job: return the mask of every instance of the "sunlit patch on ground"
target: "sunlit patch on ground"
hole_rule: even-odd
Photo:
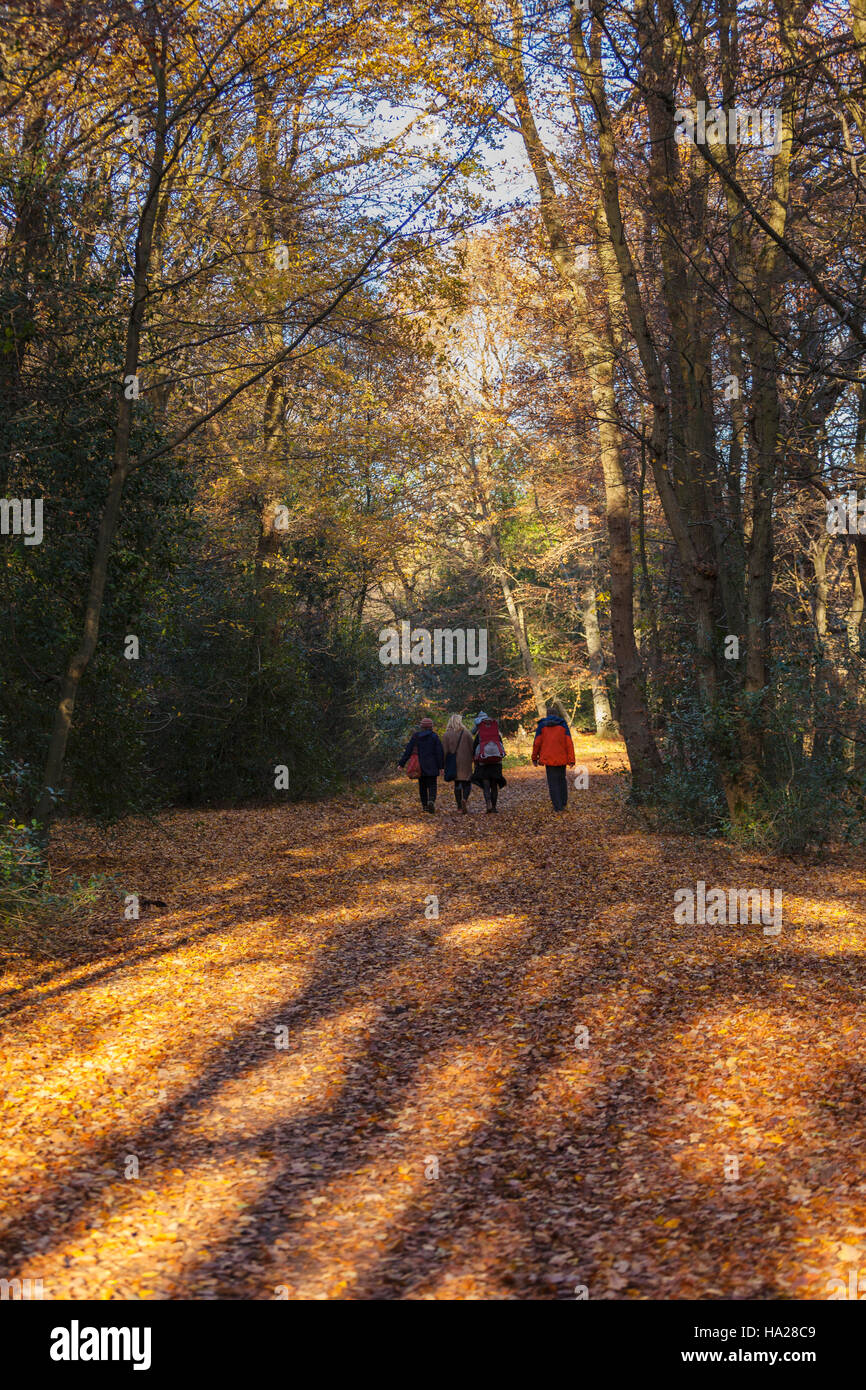
[[[567,815],[553,818],[540,772],[513,767],[497,815],[419,815],[415,785],[394,779],[377,805],[362,801],[169,815],[104,831],[74,823],[58,829],[57,867],[105,871],[167,904],[126,922],[117,896],[87,922],[57,925],[49,946],[17,943],[0,996],[4,1026],[0,1275],[43,1277],[46,1297],[572,1298],[583,1283],[593,1298],[828,1297],[834,1279],[866,1262],[866,1178],[862,1149],[866,975],[862,867],[841,853],[816,866],[739,853],[727,845],[638,830],[624,812],[609,771],[623,763],[618,747],[580,740],[577,759],[591,768],[589,789],[572,793]],[[697,883],[784,890],[783,932],[768,939],[759,924],[675,924],[673,892]]]

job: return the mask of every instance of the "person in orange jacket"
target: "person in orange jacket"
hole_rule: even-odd
[[[547,704],[547,715],[538,722],[532,752],[532,763],[537,766],[541,764],[545,766],[548,788],[554,812],[565,811],[568,798],[566,766],[573,767],[575,763],[574,747],[567,723],[557,712],[554,704]]]

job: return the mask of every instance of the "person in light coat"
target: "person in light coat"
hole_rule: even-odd
[[[471,782],[473,767],[473,743],[471,735],[464,725],[460,714],[452,714],[448,721],[442,741],[443,750],[447,768],[449,755],[454,754],[456,765],[454,784],[454,794],[458,811],[463,814],[467,813],[467,804],[471,791]]]

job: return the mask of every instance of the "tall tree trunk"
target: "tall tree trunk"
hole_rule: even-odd
[[[641,466],[638,493],[638,550],[640,565],[640,608],[642,617],[649,629],[650,638],[649,653],[649,669],[653,680],[657,683],[661,676],[662,662],[661,647],[655,598],[647,559],[645,512],[645,491],[647,456],[647,443],[643,417],[641,423]]]
[[[856,713],[854,719],[862,721],[864,694],[862,680],[862,664],[861,647],[864,613],[864,592],[866,588],[866,539],[858,536],[854,538],[855,550],[852,565],[853,592],[851,605],[846,615],[846,623],[849,653],[847,662],[846,683],[850,701]],[[845,739],[846,770],[851,773],[856,769],[858,748],[856,741],[850,736]]]
[[[830,666],[826,649],[826,641],[828,633],[828,610],[829,588],[827,573],[827,560],[833,539],[823,532],[811,547],[810,552],[815,578],[814,620],[817,643],[816,669],[813,688],[813,734],[811,758],[812,762],[819,765],[825,763],[829,752],[830,742],[827,716],[830,706]]]
[[[515,599],[511,580],[502,551],[497,525],[490,509],[489,467],[482,447],[480,463],[474,442],[469,438],[467,450],[472,476],[475,499],[482,516],[481,530],[486,542],[487,557],[502,590],[509,621],[539,716],[544,717],[546,709],[542,688],[527,636],[525,614]]]
[[[85,609],[82,636],[66,667],[45,765],[42,789],[34,816],[46,828],[62,781],[67,747],[79,685],[97,645],[106,582],[109,555],[119,522],[124,485],[130,470],[130,439],[132,416],[132,401],[123,390],[119,402],[111,473],[106,501],[100,520]],[[164,171],[166,131],[166,41],[163,35],[158,48],[155,39],[149,50],[157,94],[157,104],[153,155],[150,165],[147,195],[140,215],[134,254],[134,291],[127,325],[123,372],[124,381],[137,374],[159,191]]]
[[[827,575],[827,557],[833,540],[828,534],[822,533],[815,542],[811,550],[811,556],[815,577],[814,619],[816,631],[822,645],[826,638],[828,629],[827,618],[829,591]]]
[[[508,574],[500,564],[497,568],[498,577],[503,594],[510,623],[518,648],[526,677],[529,683],[539,716],[544,718],[546,707],[541,684],[528,641],[520,611],[516,603]]]
[[[545,151],[532,110],[522,63],[522,15],[517,0],[510,0],[514,41],[508,48],[491,39],[487,44],[497,71],[512,96],[526,153],[535,177],[539,193],[541,215],[553,264],[568,293],[575,321],[575,345],[585,368],[596,418],[605,491],[606,517],[610,546],[612,643],[618,681],[620,723],[630,762],[634,792],[646,794],[662,764],[652,731],[645,695],[641,663],[634,636],[634,595],[630,513],[613,377],[614,345],[609,323],[596,330],[592,321],[596,316],[588,298]]]
[[[866,590],[866,538],[854,536],[854,553],[852,563],[852,575],[853,589],[851,605],[846,616],[849,651],[860,655],[864,612],[864,594]],[[856,474],[859,480],[866,476],[866,384],[861,384],[858,393],[858,413],[854,460]],[[866,40],[866,28],[860,19],[861,30]],[[866,0],[863,0],[862,11],[866,17]]]
[[[845,618],[848,638],[850,652],[859,654],[861,650],[861,639],[864,615],[864,576],[866,576],[866,539],[858,537],[855,540],[855,551],[851,566],[852,578],[852,601]]]
[[[262,649],[270,650],[276,640],[278,632],[278,617],[276,612],[270,563],[279,548],[279,534],[277,526],[279,502],[275,497],[268,497],[261,508],[253,574],[253,606],[251,670],[262,671]]]
[[[606,684],[603,673],[604,660],[600,629],[598,620],[596,588],[590,571],[581,576],[579,599],[587,651],[596,728],[598,734],[611,731],[612,715]]]

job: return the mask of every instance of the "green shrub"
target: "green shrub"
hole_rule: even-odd
[[[14,808],[30,778],[28,766],[12,759],[4,742],[0,736],[0,926],[17,931],[27,923],[36,921],[48,912],[57,915],[76,910],[95,902],[103,890],[103,878],[91,878],[86,885],[74,879],[60,891],[55,890],[44,853],[41,829],[35,821],[26,822],[17,818]]]

